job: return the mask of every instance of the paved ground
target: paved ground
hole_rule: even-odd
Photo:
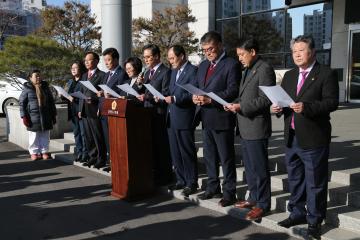
[[[109,196],[110,186],[110,178],[70,165],[66,165],[53,161],[46,161],[30,162],[27,152],[13,144],[6,142],[5,133],[5,119],[2,115],[0,119],[0,239],[8,240],[55,239],[109,239],[150,240],[154,239],[189,240],[214,239],[219,240],[242,239],[274,239],[278,240],[295,239],[283,233],[278,233],[229,216],[224,216],[189,203],[173,199],[168,196],[157,194],[153,198],[138,202],[132,203],[117,200]]]

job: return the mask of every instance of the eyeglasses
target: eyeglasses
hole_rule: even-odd
[[[202,49],[203,54],[204,53],[212,53],[213,52],[215,48],[213,47],[208,47],[210,48]]]

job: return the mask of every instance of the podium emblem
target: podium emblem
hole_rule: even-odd
[[[113,111],[116,110],[117,106],[117,104],[115,100],[114,100],[111,105],[111,107]]]

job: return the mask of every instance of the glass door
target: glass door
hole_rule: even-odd
[[[360,103],[360,30],[353,30],[355,31],[351,31],[350,38],[351,36],[350,43],[350,52],[349,50],[350,55],[349,64],[350,62],[349,69],[349,77],[348,92],[349,102],[353,102]]]

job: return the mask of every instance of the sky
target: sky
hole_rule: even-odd
[[[47,0],[47,4],[49,5],[62,6],[64,5],[62,4],[66,1],[62,0]],[[82,0],[79,2],[81,2],[85,3],[90,4],[90,0]]]

